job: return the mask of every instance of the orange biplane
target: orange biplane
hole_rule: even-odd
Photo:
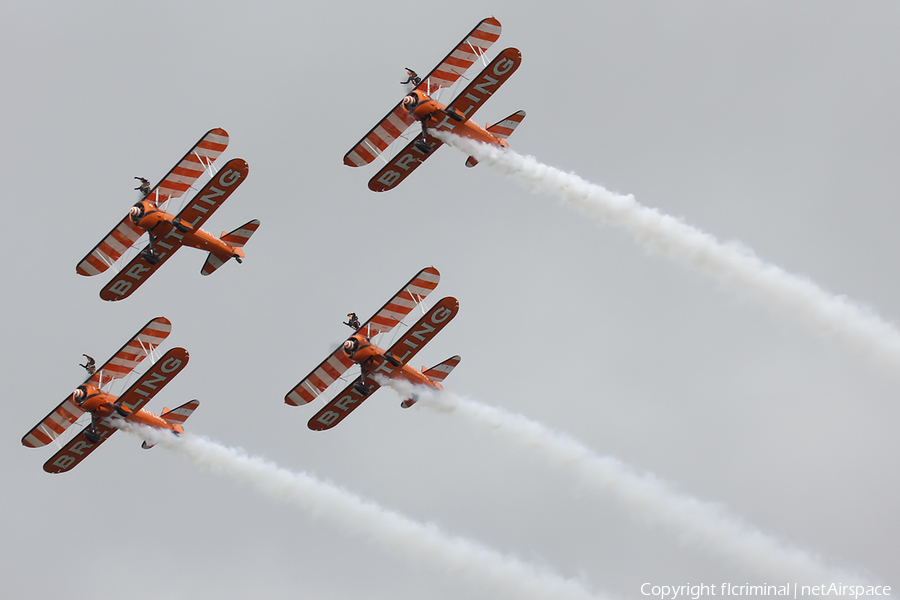
[[[210,253],[200,272],[204,275],[209,275],[233,257],[239,263],[244,256],[243,247],[259,226],[259,220],[252,220],[229,233],[223,232],[219,238],[200,227],[248,176],[248,164],[242,159],[232,159],[217,173],[212,164],[226,149],[229,139],[226,131],[218,127],[205,134],[171,171],[153,189],[145,182],[138,188],[144,196],[112,231],[78,264],[76,270],[79,275],[92,276],[104,272],[146,233],[149,237],[149,245],[126,265],[100,292],[101,299],[112,301],[124,299],[132,293],[183,245],[193,247]],[[208,170],[212,178],[176,216],[161,209],[163,203],[179,198]]]
[[[51,473],[62,473],[72,469],[116,431],[114,420],[120,420],[171,431],[177,434],[183,433],[182,425],[199,405],[198,400],[192,400],[174,409],[164,408],[160,416],[144,410],[143,406],[187,364],[189,356],[184,348],[173,348],[160,358],[120,396],[116,397],[103,389],[107,385],[130,374],[144,358],[151,355],[157,347],[170,334],[171,322],[162,316],[152,320],[99,369],[94,369],[91,359],[86,366],[89,377],[58,406],[21,439],[25,447],[41,447],[56,439],[85,414],[90,414],[90,423],[43,465],[44,471]],[[142,445],[145,449],[152,447],[153,443],[145,441]]]
[[[421,124],[422,132],[379,171],[368,183],[369,190],[380,192],[393,189],[402,181],[443,143],[428,131],[446,131],[478,141],[508,148],[506,140],[525,117],[525,111],[518,111],[492,126],[481,127],[470,120],[475,111],[514,73],[521,63],[521,53],[515,48],[504,49],[490,64],[486,63],[485,52],[500,37],[501,27],[499,21],[492,17],[483,20],[421,81],[411,72],[409,80],[416,87],[344,156],[344,164],[354,167],[369,164],[416,122]],[[447,106],[432,98],[433,94],[452,85],[479,59],[487,65]],[[474,167],[478,162],[471,155],[466,162],[466,167]]]
[[[406,316],[438,285],[440,274],[433,266],[422,270],[370,319],[360,326],[353,316],[347,324],[356,331],[324,361],[286,395],[285,402],[293,407],[309,403],[347,372],[355,364],[360,366],[360,375],[308,422],[308,428],[317,431],[331,429],[381,386],[375,378],[401,379],[414,384],[442,390],[441,383],[460,362],[460,356],[454,356],[429,369],[420,371],[407,364],[458,312],[458,303],[455,298],[445,297],[429,310],[386,351],[373,344],[371,340],[376,335],[390,332]],[[402,401],[401,406],[408,409],[418,398],[413,395]]]

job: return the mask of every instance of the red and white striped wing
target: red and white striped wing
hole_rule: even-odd
[[[335,351],[312,372],[292,389],[285,397],[285,403],[290,405],[297,406],[309,403],[330,386],[333,382],[337,380],[354,364],[343,351],[343,347],[339,346]]]
[[[425,77],[417,88],[431,94],[442,88],[449,87],[480,58],[500,36],[501,26],[498,20],[492,17],[483,20],[445,57],[443,61]],[[344,156],[344,165],[356,167],[368,164],[378,156],[410,126],[416,122],[414,118],[400,102]]]
[[[215,128],[206,133],[150,192],[147,198],[160,204],[170,199],[181,197],[191,186],[224,151],[228,147],[229,139],[227,132],[221,128]]]
[[[400,102],[346,154],[343,161],[345,165],[355,167],[362,166],[370,163],[378,156],[394,141],[402,135],[405,130],[417,121]]]
[[[381,333],[386,333],[390,331],[418,305],[427,295],[437,287],[441,276],[435,267],[428,267],[423,269],[405,285],[402,289],[371,318],[360,328],[368,338]]]
[[[148,322],[144,327],[111,358],[96,371],[85,383],[99,387],[113,379],[118,379],[126,376],[131,373],[144,358],[164,341],[171,331],[171,323],[166,317],[157,317]]]
[[[437,67],[424,78],[417,89],[433,94],[437,89],[449,87],[459,79],[490,47],[501,35],[501,24],[497,19],[491,17],[481,21],[445,58]]]
[[[71,394],[58,406],[22,438],[22,444],[27,447],[41,447],[56,439],[81,417],[86,412],[74,403]]]
[[[76,273],[85,276],[92,276],[104,272],[130,248],[136,243],[145,232],[132,222],[129,214],[96,246],[82,260],[76,267]]]

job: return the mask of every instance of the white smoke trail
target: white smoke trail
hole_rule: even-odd
[[[540,163],[537,159],[444,132],[432,130],[433,135],[539,191],[558,197],[565,203],[603,222],[615,225],[629,232],[647,249],[711,275],[726,287],[755,299],[773,309],[788,315],[822,337],[833,339],[894,372],[900,365],[900,331],[868,309],[827,291],[807,279],[787,272],[758,258],[751,250],[736,243],[724,243],[680,220],[639,204],[632,195],[619,195],[570,173]]]
[[[725,511],[721,506],[699,500],[670,488],[664,481],[649,473],[640,473],[617,459],[598,455],[569,435],[556,431],[523,416],[467,399],[446,391],[438,392],[403,381],[382,379],[378,382],[391,387],[403,398],[416,394],[420,405],[439,411],[461,416],[473,424],[494,433],[549,462],[555,470],[564,470],[577,475],[584,485],[614,497],[629,511],[642,518],[667,526],[678,533],[681,539],[756,571],[762,575],[801,582],[837,581],[862,583],[861,575],[828,569],[816,556],[769,536]]]
[[[293,472],[261,458],[252,456],[240,449],[230,448],[205,438],[188,434],[177,437],[168,432],[119,421],[118,426],[146,440],[150,440],[189,458],[199,465],[246,482],[274,498],[295,504],[315,517],[325,519],[355,535],[387,548],[414,561],[427,563],[456,579],[462,579],[485,588],[491,592],[514,598],[569,598],[575,600],[596,600],[598,596],[593,595],[575,580],[562,578],[547,568],[523,562],[473,541],[447,534],[433,524],[422,524],[303,472]]]

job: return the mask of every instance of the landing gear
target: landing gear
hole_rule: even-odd
[[[448,116],[452,119],[458,122],[461,122],[465,120],[465,116],[456,109],[454,108],[448,107],[445,111]]]
[[[353,389],[361,395],[366,396],[370,394],[371,390],[361,382],[357,382],[353,385]]]
[[[92,444],[96,444],[101,441],[101,436],[96,432],[92,429],[88,429],[84,431],[84,437]]]
[[[154,253],[152,249],[148,248],[141,252],[141,256],[145,261],[151,265],[156,265],[161,261],[161,257]]]
[[[433,150],[427,142],[420,138],[415,141],[414,147],[424,154],[429,154]]]
[[[393,366],[398,367],[402,366],[402,362],[398,359],[390,352],[385,352],[384,356],[385,360]]]
[[[235,259],[238,264],[242,264],[242,259],[239,257],[235,257]]]
[[[176,218],[172,220],[173,227],[182,233],[186,233],[190,230],[190,226],[186,224],[181,218]]]
[[[114,403],[113,408],[117,414],[118,414],[122,417],[127,417],[129,414],[127,410],[119,404],[115,404]]]

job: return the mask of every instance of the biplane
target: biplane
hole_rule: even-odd
[[[426,267],[410,280],[403,288],[372,317],[361,326],[352,319],[347,324],[356,331],[285,396],[285,403],[296,406],[309,403],[344,375],[354,364],[360,366],[360,374],[328,404],[309,420],[308,427],[317,431],[326,430],[335,426],[380,387],[378,379],[401,379],[411,383],[436,389],[442,389],[441,383],[460,362],[460,356],[454,356],[428,369],[418,370],[407,364],[458,312],[458,303],[455,298],[445,297],[424,313],[422,317],[385,351],[371,342],[374,336],[391,332],[437,285],[441,274],[433,267]],[[409,408],[418,400],[414,394],[400,402],[403,408]]]
[[[229,139],[226,130],[218,128],[206,133],[169,172],[160,182],[152,187],[144,183],[140,189],[143,196],[129,212],[77,266],[76,271],[79,275],[92,276],[104,272],[147,233],[150,243],[123,268],[100,292],[100,298],[109,301],[122,300],[130,295],[182,246],[194,247],[209,253],[200,273],[208,276],[233,257],[239,264],[245,255],[242,249],[259,226],[259,220],[252,220],[229,233],[223,232],[219,238],[200,227],[248,176],[248,164],[242,159],[234,158],[217,171],[212,165],[227,147]],[[212,178],[176,216],[162,209],[165,203],[180,197],[207,171]]]
[[[90,415],[90,422],[43,465],[43,470],[49,473],[61,473],[71,470],[105,441],[117,430],[116,420],[172,431],[176,434],[183,433],[183,424],[200,404],[196,398],[174,409],[164,408],[159,416],[142,408],[188,363],[189,355],[184,348],[173,348],[167,352],[118,397],[103,389],[113,382],[130,375],[145,358],[152,355],[158,346],[171,332],[171,322],[164,317],[157,317],[149,322],[111,358],[97,370],[89,359],[88,378],[21,439],[25,447],[42,447],[55,440],[84,415]],[[142,447],[147,449],[153,446],[152,442],[144,441]]]
[[[369,164],[417,122],[422,126],[421,134],[390,160],[368,183],[369,190],[381,192],[393,189],[444,143],[432,135],[430,131],[446,131],[481,142],[508,148],[507,139],[526,116],[524,111],[517,111],[494,125],[482,127],[471,121],[471,117],[494,92],[516,71],[521,62],[521,54],[516,48],[507,48],[488,64],[484,54],[500,36],[501,26],[497,19],[491,17],[481,21],[424,79],[419,80],[410,75],[414,88],[344,156],[344,164],[353,167]],[[446,106],[432,98],[436,93],[453,85],[478,59],[487,66]],[[467,167],[476,166],[477,160],[470,156],[465,163]]]

